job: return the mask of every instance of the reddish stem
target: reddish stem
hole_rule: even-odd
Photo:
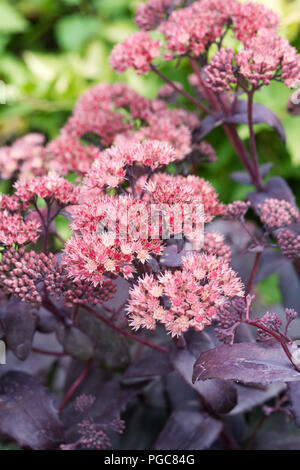
[[[262,178],[260,172],[259,163],[256,145],[255,135],[253,121],[253,99],[255,90],[251,90],[248,94],[248,121],[250,133],[250,144],[251,150],[254,166],[256,177],[260,187],[262,188],[263,186]]]
[[[258,321],[252,320],[248,320],[244,322],[248,324],[250,324],[249,325],[261,330],[268,334],[270,336],[277,340],[280,344],[286,355],[296,371],[300,373],[300,369],[294,361],[291,353],[286,343],[285,344],[285,339],[281,333],[277,333],[269,329]]]
[[[258,252],[256,255],[254,265],[252,269],[248,283],[246,290],[246,296],[252,293],[253,292],[254,284],[257,274],[259,267],[260,262],[262,257],[262,252]]]
[[[93,363],[93,359],[89,359],[86,364],[82,372],[79,376],[73,383],[67,392],[63,400],[59,409],[59,415],[61,415],[65,407],[73,395],[82,383],[86,377]]]
[[[199,108],[201,109],[208,114],[209,114],[213,112],[198,100],[180,88],[173,82],[169,79],[160,71],[152,64],[150,64],[151,70],[155,73],[164,81],[172,87],[175,91],[183,96],[189,101]]]
[[[145,339],[141,338],[122,329],[115,325],[109,320],[90,307],[86,305],[81,306],[86,310],[104,323],[112,329],[119,333],[120,334],[134,341],[142,344],[148,347],[158,351],[164,354],[168,354],[169,353],[168,349],[150,342]]]
[[[61,357],[66,355],[66,353],[64,352],[44,350],[39,348],[34,347],[32,348],[32,352],[33,352],[46,355]]]
[[[223,124],[223,127],[226,134],[241,161],[249,173],[252,179],[253,183],[257,189],[262,189],[262,186],[257,178],[256,173],[252,166],[249,155],[246,148],[240,138],[237,132],[235,125],[229,124]],[[221,111],[226,113],[230,113],[230,110],[222,100],[218,100],[214,94],[206,85],[202,77],[199,69],[196,63],[190,58],[190,63],[192,68],[198,79],[201,86],[203,87],[210,102],[216,111]]]

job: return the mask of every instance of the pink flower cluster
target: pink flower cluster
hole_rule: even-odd
[[[300,81],[300,58],[296,49],[290,45],[288,41],[282,38],[274,31],[267,29],[260,29],[258,34],[248,41],[244,49],[240,51],[236,54],[232,49],[222,49],[215,54],[210,63],[206,68],[207,82],[208,86],[216,92],[229,91],[232,84],[238,83],[243,86],[240,77],[246,79],[255,90],[263,85],[269,85],[272,80],[282,80],[288,87],[292,88]]]
[[[100,153],[98,149],[93,145],[85,145],[80,142],[78,138],[71,134],[64,133],[49,143],[46,148],[47,156],[47,166],[49,170],[61,175],[66,175],[71,172],[75,172],[77,174],[82,175],[86,173],[95,159],[99,157]]]
[[[114,188],[123,183],[126,178],[126,168],[131,167],[135,164],[147,166],[154,170],[163,165],[167,165],[176,159],[176,154],[173,148],[166,143],[155,140],[148,140],[141,143],[125,139],[121,145],[112,147],[104,151],[94,162],[90,170],[88,171],[84,181],[85,186],[92,188],[103,188],[106,186]]]
[[[149,34],[141,31],[133,34],[127,38],[124,42],[115,46],[111,53],[110,58],[111,67],[119,73],[121,73],[132,66],[138,74],[148,73],[150,69],[150,65],[154,59],[158,57],[160,53],[160,46],[159,41],[152,40]]]
[[[63,205],[76,203],[77,201],[79,190],[76,186],[63,178],[58,176],[54,173],[49,173],[49,175],[35,178],[27,181],[23,179],[18,180],[15,184],[15,195],[24,203],[34,201],[38,197],[49,200],[53,199]]]
[[[140,192],[144,190],[148,196],[149,200],[159,208],[168,205],[172,206],[175,204],[186,204],[203,205],[204,215],[204,221],[207,223],[217,216],[222,214],[225,206],[219,202],[217,194],[212,186],[208,182],[201,178],[190,175],[186,178],[180,175],[176,176],[162,173],[156,173],[148,184],[144,176],[137,181],[137,187]]]
[[[51,164],[50,168],[55,168],[56,160],[63,166],[70,166],[74,171],[78,165],[78,160],[80,155],[81,171],[90,164],[90,156],[91,152],[89,146],[82,148],[82,144],[75,144],[71,154],[64,146],[61,149],[67,151],[67,161],[63,152],[59,156],[61,143],[66,146],[69,138],[77,139],[86,135],[93,134],[99,141],[99,145],[107,147],[112,144],[121,145],[127,140],[134,140],[140,142],[146,139],[153,140],[159,140],[173,146],[177,154],[177,158],[183,158],[191,150],[191,134],[194,129],[199,126],[199,119],[196,114],[184,110],[168,109],[166,103],[160,99],[152,100],[143,98],[124,84],[119,83],[112,85],[96,85],[82,95],[75,107],[73,114],[61,133],[67,135],[64,139],[49,145],[57,157]],[[137,119],[143,123],[136,126]],[[124,113],[122,114],[121,110],[126,110],[126,119]],[[57,147],[58,152],[54,152]],[[72,155],[72,160],[68,159]]]
[[[148,0],[147,2],[138,6],[135,17],[135,21],[138,27],[142,30],[148,31],[154,29],[167,17],[168,11],[171,5],[172,0]]]
[[[187,257],[183,260],[182,271],[171,272],[167,271],[157,279],[152,276],[147,275],[139,279],[139,283],[130,290],[130,298],[127,309],[130,326],[135,330],[142,328],[154,330],[157,322],[162,323],[170,334],[174,337],[179,336],[190,328],[201,331],[207,326],[211,324],[213,320],[217,318],[218,309],[230,298],[237,296],[243,296],[243,286],[236,274],[221,258],[199,254],[194,254]]]
[[[209,45],[222,35],[223,28],[229,23],[237,3],[233,0],[203,0],[194,3],[185,8],[174,11],[170,16],[168,20],[162,23],[159,29],[164,35],[167,41],[166,48],[171,52],[170,57],[172,59],[172,53],[179,55],[183,55],[187,53],[197,57],[206,49],[207,45]]]
[[[0,245],[5,246],[10,246],[15,244],[19,245],[23,245],[29,243],[34,242],[38,239],[39,231],[41,227],[39,221],[31,220],[25,221],[23,217],[20,213],[12,213],[5,209],[0,211]]]
[[[246,45],[247,45],[248,40],[255,36],[260,29],[269,29],[270,31],[276,31],[279,25],[279,17],[271,10],[263,5],[250,1],[247,2],[242,4],[237,1],[233,18],[234,33],[237,39],[241,41]]]
[[[268,229],[273,230],[281,228],[292,224],[299,221],[299,217],[300,215],[298,209],[287,201],[271,198],[267,198],[263,204],[257,205],[260,212],[260,219]]]
[[[106,279],[101,286],[96,288],[87,282],[83,281],[73,281],[67,277],[66,272],[52,253],[48,257],[43,253],[39,254],[33,251],[27,252],[22,248],[16,251],[12,248],[3,252],[0,267],[0,284],[7,294],[12,294],[17,297],[22,301],[27,302],[34,306],[38,306],[42,303],[43,289],[51,296],[55,296],[58,300],[62,298],[66,306],[71,307],[77,304],[89,303],[94,304],[100,304],[112,298],[116,288],[112,281]]]
[[[44,136],[36,133],[32,133],[18,139],[10,146],[5,146],[0,148],[0,174],[3,179],[9,179],[17,175],[26,178],[43,174],[45,171],[44,167],[45,159]]]
[[[104,196],[93,200],[80,206],[71,209],[74,220],[71,226],[76,235],[65,244],[65,265],[71,275],[76,279],[87,280],[96,285],[102,283],[104,274],[115,276],[121,274],[126,278],[130,278],[136,270],[135,263],[144,263],[151,258],[151,253],[161,255],[162,240],[156,239],[148,240],[148,225],[143,225],[143,220],[148,224],[148,213],[142,201],[136,200],[130,196],[120,198],[112,196]],[[141,222],[139,226],[136,221],[141,215]],[[109,232],[109,228],[114,229]]]

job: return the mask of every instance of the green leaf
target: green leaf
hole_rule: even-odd
[[[2,0],[0,3],[0,33],[20,33],[26,30],[29,24],[29,22],[19,13],[17,9],[7,2]]]
[[[80,51],[85,45],[88,42],[97,34],[101,26],[99,19],[75,13],[75,14],[67,16],[58,21],[55,26],[55,36],[58,44],[63,50],[70,51]]]

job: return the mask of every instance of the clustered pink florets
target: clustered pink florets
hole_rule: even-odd
[[[230,0],[203,0],[194,3],[186,8],[177,10],[172,13],[167,21],[163,22],[159,28],[165,37],[167,42],[166,47],[171,52],[179,55],[189,53],[197,57],[205,50],[206,45],[215,41],[222,33],[224,27],[230,19],[235,2]]]
[[[292,224],[298,221],[300,215],[298,209],[286,200],[280,200],[272,198],[267,198],[263,204],[259,204],[258,207],[260,214],[261,221],[265,224],[265,226],[271,230],[278,229]]]
[[[40,223],[38,221],[32,220],[25,221],[20,213],[12,213],[7,210],[2,210],[4,211],[0,211],[0,245],[5,246],[10,246],[14,244],[22,245],[36,241],[39,235],[39,231],[41,227]]]
[[[77,174],[81,175],[86,173],[95,159],[99,157],[100,151],[93,145],[84,145],[74,136],[70,134],[64,133],[49,143],[46,148],[47,156],[49,158],[48,169],[60,175],[66,175],[70,172],[74,172]]]
[[[45,154],[44,141],[44,136],[36,133],[32,133],[18,139],[10,146],[5,146],[0,148],[0,174],[2,178],[9,179],[17,175],[26,178],[39,175],[44,173]]]
[[[15,194],[22,202],[29,202],[35,200],[37,196],[47,200],[53,199],[62,204],[75,204],[77,201],[79,191],[77,187],[63,178],[58,176],[54,173],[51,173],[47,176],[38,177],[28,181],[20,179],[15,184]]]
[[[106,186],[114,188],[123,183],[126,178],[126,168],[135,165],[133,164],[147,166],[154,170],[163,165],[167,165],[176,159],[176,154],[173,148],[166,143],[154,140],[148,140],[141,143],[124,139],[122,145],[112,147],[104,151],[94,162],[91,168],[87,173],[84,183],[87,187],[94,188],[92,187],[102,188]]]
[[[289,87],[292,88],[300,81],[300,59],[297,50],[290,45],[288,41],[278,36],[276,32],[268,29],[261,29],[256,36],[250,39],[244,49],[240,51],[236,54],[232,49],[222,49],[215,54],[210,63],[206,68],[207,84],[216,92],[229,91],[232,84],[236,84],[241,77],[247,80],[254,88],[258,88],[263,85],[269,85],[272,79],[281,80]]]
[[[156,173],[147,185],[145,177],[140,178],[137,183],[137,188],[141,191],[146,191],[150,201],[159,207],[168,203],[171,206],[175,204],[186,204],[203,205],[204,219],[205,223],[207,223],[217,216],[223,213],[225,206],[219,202],[217,194],[212,186],[208,182],[201,178],[191,175],[186,178],[179,175],[175,176],[162,173]]]
[[[135,69],[138,74],[141,74],[149,72],[150,68],[149,64],[160,55],[160,46],[159,41],[153,41],[148,33],[144,32],[137,32],[128,37],[124,42],[115,46],[110,56],[110,63],[113,69],[120,73],[124,72],[127,68],[132,67]]]
[[[156,28],[167,16],[168,10],[171,5],[171,0],[149,0],[144,4],[140,4],[137,9],[135,17],[135,21],[138,27],[142,30],[148,31]]]
[[[147,275],[139,280],[138,284],[131,289],[127,312],[131,327],[136,330],[142,327],[152,330],[156,328],[156,322],[162,323],[166,329],[173,337],[178,336],[192,328],[198,331],[202,331],[204,327],[210,325],[213,320],[217,318],[218,309],[230,298],[243,295],[243,286],[236,274],[221,258],[199,254],[189,256],[183,260],[182,271],[171,272],[167,271],[157,279]]]

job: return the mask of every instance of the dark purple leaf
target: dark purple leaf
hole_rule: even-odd
[[[209,380],[205,382],[204,381],[193,384],[192,382],[193,366],[195,362],[195,358],[188,350],[178,350],[171,358],[174,367],[180,375],[201,397],[202,403],[210,410],[216,413],[225,414],[232,410],[235,406],[237,402],[237,394],[234,385],[219,379]]]
[[[208,116],[204,119],[201,122],[200,126],[196,129],[195,130],[193,134],[193,139],[195,142],[199,142],[207,135],[213,130],[218,127],[224,123],[224,115],[220,113],[218,115],[214,116]]]
[[[66,330],[63,344],[64,348],[64,351],[73,357],[78,358],[83,360],[87,360],[93,357],[94,351],[94,346],[92,341],[89,336],[79,329],[80,328],[72,327]]]
[[[0,433],[14,440],[22,447],[37,450],[52,449],[57,448],[64,439],[62,422],[59,420],[57,411],[54,407],[51,399],[42,385],[33,377],[28,374],[14,371],[6,373],[0,380]]]
[[[167,355],[163,355],[159,352],[152,350],[154,351],[147,351],[136,361],[131,364],[123,375],[122,378],[122,383],[126,384],[131,383],[148,380],[156,377],[168,375],[173,369],[171,364]]]
[[[296,421],[297,426],[300,427],[300,383],[298,382],[292,382],[288,384],[288,393],[291,404],[291,409]]]
[[[202,353],[196,362],[194,368],[193,381],[217,378],[225,380],[233,380],[248,384],[260,384],[264,385],[275,382],[283,382],[300,381],[300,373],[295,370],[289,361],[279,344],[272,341],[264,343],[238,343],[231,346],[224,345]]]
[[[174,268],[179,268],[182,264],[182,258],[187,255],[186,254],[186,250],[184,248],[182,251],[178,252],[177,246],[174,244],[175,245],[170,245],[165,248],[163,252],[161,257],[160,262],[163,266]]]
[[[204,119],[199,127],[194,132],[194,141],[199,142],[214,129],[225,123],[232,124],[248,124],[248,103],[244,100],[239,100],[237,104],[235,113],[233,115],[229,116],[219,113],[214,116],[209,116]],[[265,123],[274,129],[278,134],[283,142],[286,143],[286,135],[282,123],[275,113],[265,106],[258,103],[254,103],[253,108],[253,123],[258,124]]]
[[[8,303],[4,307],[0,308],[0,322],[2,326],[7,346],[11,349],[18,359],[25,360],[31,350],[33,337],[36,328],[37,320],[36,312],[31,308],[29,304],[20,301],[12,297]]]
[[[77,327],[86,335],[90,338],[94,345],[94,357],[98,359],[105,368],[112,369],[126,366],[130,362],[128,342],[124,337],[110,328],[101,321],[83,309],[80,309],[78,313],[77,322]],[[100,315],[104,315],[103,311]]]
[[[281,269],[279,273],[279,283],[283,299],[283,304],[285,308],[294,308],[300,316],[300,298],[299,294],[300,284],[298,275],[292,262],[288,261],[283,263]],[[291,324],[289,331],[289,334],[294,331],[294,337],[292,333],[292,338],[299,339],[300,331],[300,318]]]
[[[278,134],[283,142],[286,143],[286,136],[285,131],[282,124],[280,120],[275,113],[265,106],[258,103],[253,103],[253,123],[256,124],[264,123],[268,125],[274,129]],[[237,104],[236,111],[234,115],[225,118],[223,122],[234,124],[248,124],[248,102],[245,100],[239,100]]]
[[[160,434],[157,440],[154,448],[157,450],[199,450],[208,449],[213,443],[216,440],[222,429],[222,423],[219,421],[210,417],[204,417],[199,411],[181,410],[173,412],[166,425]]]
[[[285,264],[290,262],[279,252],[275,252],[273,248],[267,249],[263,252],[259,268],[259,271],[256,278],[256,282],[259,282],[267,278],[275,273],[279,273]]]
[[[230,416],[234,416],[243,413],[251,411],[255,407],[260,406],[272,399],[276,397],[286,389],[286,385],[283,383],[275,383],[268,386],[259,388],[238,384],[235,385],[237,392],[238,398],[236,407],[229,413]]]
[[[243,171],[240,171],[236,172],[232,172],[230,176],[233,181],[235,181],[240,184],[247,185],[253,185],[253,182],[249,174],[249,173]],[[259,166],[261,167],[260,168],[260,173],[263,179],[264,178],[265,178],[271,169],[273,165],[274,164],[270,162]]]

